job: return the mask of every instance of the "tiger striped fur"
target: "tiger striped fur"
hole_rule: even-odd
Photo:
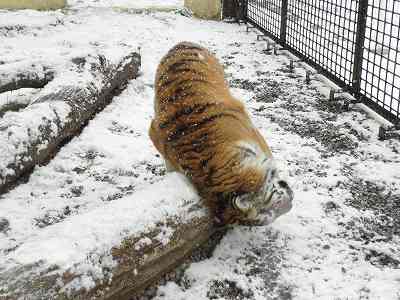
[[[154,118],[151,123],[149,134],[153,143],[165,160],[168,171],[177,171],[186,175],[215,214],[218,221],[225,224],[239,222],[244,223],[254,221],[265,223],[272,221],[259,220],[264,212],[264,218],[275,218],[282,213],[278,208],[273,211],[267,209],[273,206],[273,195],[278,196],[276,192],[280,187],[281,193],[279,208],[283,204],[283,214],[291,208],[292,192],[285,182],[279,179],[272,160],[272,154],[266,142],[252,122],[242,103],[233,97],[225,80],[223,68],[215,56],[206,49],[194,43],[182,42],[173,47],[162,59],[156,72],[155,87]]]

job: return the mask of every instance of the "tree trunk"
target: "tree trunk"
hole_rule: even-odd
[[[13,261],[12,265],[7,265],[5,270],[0,265],[0,299],[82,299],[127,300],[141,294],[146,287],[155,285],[161,277],[181,264],[194,250],[205,246],[211,249],[219,242],[219,238],[213,238],[213,234],[223,235],[224,230],[219,230],[214,226],[212,218],[202,204],[194,189],[184,187],[188,183],[176,174],[168,174],[164,180],[153,184],[147,190],[143,190],[107,205],[107,208],[102,208],[89,212],[82,216],[73,216],[48,233],[38,232],[33,242],[25,241],[14,253],[6,254],[5,261]],[[88,268],[64,268],[47,261],[46,251],[53,251],[52,242],[58,243],[65,241],[63,236],[58,236],[56,232],[66,232],[71,224],[83,230],[68,232],[71,243],[67,243],[66,254],[80,249],[80,242],[94,241],[84,253],[79,252],[82,261],[74,262],[79,266],[86,266],[89,261],[92,265]],[[107,238],[102,239],[96,238],[103,235],[115,237],[121,236],[124,231],[135,231],[103,253],[101,250],[103,242],[108,245]],[[120,226],[102,226],[112,222],[116,218],[128,220]],[[83,278],[93,280],[94,284],[85,289],[82,285]],[[103,260],[107,261],[108,256],[112,256],[113,267],[104,267]],[[31,259],[32,249],[45,249],[33,254],[36,258]],[[163,239],[163,232],[168,232],[167,238]],[[99,281],[98,272],[103,273]],[[131,215],[135,215],[133,219],[127,219]],[[148,225],[140,227],[144,221]],[[99,271],[92,273],[91,268]],[[65,259],[68,266],[68,254]],[[25,254],[29,257],[27,263]],[[91,256],[96,259],[88,260]],[[65,287],[72,286],[72,290]],[[52,237],[50,243],[48,236]],[[104,209],[108,212],[104,215]]]
[[[74,62],[79,65],[77,71],[68,70],[46,85],[38,99],[24,109],[17,112],[8,112],[0,120],[0,194],[10,189],[22,175],[29,174],[35,165],[41,165],[46,163],[52,158],[62,145],[78,134],[90,119],[107,105],[115,94],[125,87],[129,80],[137,77],[140,66],[140,54],[132,53],[121,59],[118,63],[112,64],[103,56],[90,57]]]
[[[29,63],[18,63],[18,68],[14,72],[10,72],[8,65],[0,67],[0,93],[16,90],[22,88],[42,88],[49,82],[54,79],[54,71],[50,68],[46,66],[31,64],[33,63],[27,62]],[[29,70],[31,71],[24,71]]]

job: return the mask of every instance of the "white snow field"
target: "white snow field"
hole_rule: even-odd
[[[64,146],[48,165],[36,168],[27,182],[0,196],[0,272],[40,260],[48,265],[57,264],[60,272],[71,267],[78,268],[83,275],[64,289],[92,288],[94,279],[102,278],[104,268],[112,268],[111,248],[120,244],[124,238],[172,214],[179,214],[178,209],[187,202],[199,201],[195,192],[176,174],[165,175],[164,163],[152,145],[147,133],[153,110],[153,81],[158,61],[174,44],[186,40],[199,43],[213,51],[223,64],[233,93],[245,103],[254,122],[268,142],[276,158],[285,164],[295,195],[293,210],[270,226],[262,227],[233,227],[225,236],[209,258],[185,266],[179,280],[169,281],[156,290],[155,299],[400,299],[400,142],[396,140],[377,141],[377,133],[380,124],[356,105],[347,111],[338,103],[330,103],[321,92],[324,83],[314,80],[311,85],[305,85],[303,69],[290,74],[285,55],[271,55],[263,51],[266,44],[256,41],[256,32],[247,33],[244,26],[222,22],[197,20],[183,16],[178,12],[150,12],[135,14],[128,10],[115,10],[113,6],[123,6],[129,1],[71,1],[71,9],[48,12],[0,10],[0,74],[10,72],[31,61],[45,65],[50,62],[60,71],[66,61],[83,55],[107,52],[116,56],[139,48],[142,56],[142,74],[89,123],[82,133]],[[0,280],[0,298],[7,295],[8,283]],[[169,232],[159,236],[161,242],[168,242]],[[109,257],[99,263],[95,255]],[[18,91],[1,96],[13,97]],[[8,118],[12,112],[7,112],[2,118]],[[182,1],[167,1],[177,5]]]

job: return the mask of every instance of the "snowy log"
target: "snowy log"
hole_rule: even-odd
[[[17,62],[19,63],[6,64],[0,66],[0,93],[16,90],[22,88],[42,88],[49,82],[54,79],[54,70],[48,66],[43,66],[43,65],[30,62]]]
[[[157,282],[160,277],[180,264],[195,248],[210,241],[210,237],[216,230],[211,219],[195,191],[182,175],[170,173],[161,181],[153,184],[146,189],[83,214],[72,216],[68,219],[40,230],[23,243],[0,258],[0,299],[14,299],[18,298],[31,299],[129,299],[141,292],[144,288]]]
[[[111,60],[101,55],[97,56],[89,56],[75,61],[69,68],[57,76],[44,87],[37,99],[24,109],[17,112],[7,111],[0,120],[0,194],[10,188],[22,175],[27,174],[37,165],[44,164],[51,159],[62,145],[77,134],[93,116],[107,105],[115,94],[125,87],[128,81],[138,76],[140,65],[140,54],[133,52],[127,56]]]

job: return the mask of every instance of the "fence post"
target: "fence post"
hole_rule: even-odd
[[[243,17],[245,22],[247,22],[248,5],[248,0],[243,0],[243,8],[242,6],[243,10]]]
[[[357,100],[361,100],[361,78],[364,48],[365,35],[368,10],[368,0],[359,0],[358,6],[358,10],[357,27],[355,48],[354,55],[353,75],[352,82],[352,90],[353,94]]]
[[[281,15],[280,34],[280,43],[284,48],[286,44],[286,37],[287,25],[288,7],[288,0],[282,0],[281,3]]]
[[[222,7],[222,12],[223,18],[231,17],[235,17],[237,13],[236,12],[235,2],[230,0],[225,0],[221,3],[223,3]]]
[[[236,7],[237,15],[237,19],[246,22],[247,12],[247,0],[234,0],[236,3],[237,9]]]

